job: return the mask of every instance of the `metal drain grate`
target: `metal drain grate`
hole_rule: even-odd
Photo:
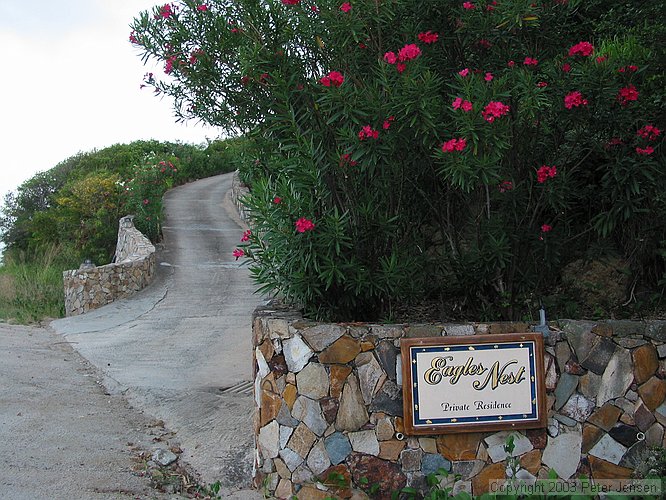
[[[220,388],[220,394],[233,394],[252,395],[254,386],[253,382],[249,381],[243,381],[233,386],[225,388]]]

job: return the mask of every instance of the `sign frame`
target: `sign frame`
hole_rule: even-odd
[[[538,428],[547,427],[546,395],[544,361],[544,345],[542,333],[520,333],[498,334],[401,339],[402,382],[403,392],[403,417],[405,435],[423,435]],[[426,419],[420,417],[418,406],[419,382],[413,379],[419,368],[416,355],[418,350],[422,352],[437,352],[440,347],[442,352],[466,352],[496,349],[527,349],[527,353],[531,360],[526,373],[532,397],[530,414],[513,414],[506,417],[489,415],[482,417],[464,417],[460,421],[456,418]],[[447,384],[446,389],[464,389],[451,384]]]

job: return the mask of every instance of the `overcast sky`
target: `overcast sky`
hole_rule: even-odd
[[[177,140],[193,143],[203,143],[206,137],[215,138],[219,132],[215,129],[205,129],[194,122],[183,124],[174,123],[171,100],[156,98],[150,89],[139,90],[143,74],[154,69],[143,66],[138,52],[129,42],[129,24],[138,13],[160,3],[152,0],[19,0],[0,0],[0,46],[3,52],[0,67],[1,126],[0,197],[38,171],[47,170],[63,160],[79,152],[140,139]]]

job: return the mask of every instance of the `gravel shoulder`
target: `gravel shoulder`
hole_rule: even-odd
[[[163,495],[152,488],[140,456],[142,451],[150,451],[162,446],[165,432],[159,423],[129,405],[124,396],[108,394],[100,383],[100,373],[59,336],[43,328],[0,324],[0,497],[4,499],[45,499],[182,498],[176,495]]]

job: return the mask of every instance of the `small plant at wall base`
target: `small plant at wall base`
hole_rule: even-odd
[[[429,298],[444,304],[443,316],[518,319],[533,312],[538,299],[554,292],[568,264],[619,258],[630,278],[622,303],[632,304],[651,295],[663,304],[665,290],[666,178],[663,174],[663,47],[653,43],[664,30],[657,2],[632,9],[600,1],[499,2],[413,1],[408,0],[341,2],[245,0],[234,3],[178,1],[142,14],[133,22],[130,42],[147,58],[162,62],[164,74],[147,74],[145,83],[159,95],[174,97],[176,114],[248,134],[257,154],[243,175],[252,180],[252,192],[245,201],[253,219],[253,233],[235,255],[249,258],[252,274],[263,291],[276,292],[317,318],[356,320],[392,317],[400,306]],[[608,312],[623,314],[622,304],[611,304]]]

